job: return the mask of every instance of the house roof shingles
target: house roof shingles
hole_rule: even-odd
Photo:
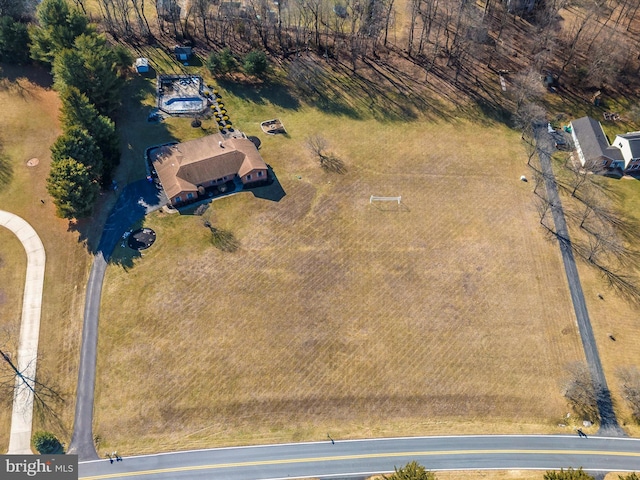
[[[619,161],[623,160],[621,151],[616,147],[611,147],[605,134],[599,122],[590,117],[582,117],[571,122],[572,127],[586,161],[594,160],[603,157],[609,158],[615,161]]]
[[[253,143],[245,138],[234,138],[226,140],[218,133],[182,143],[160,147],[153,154],[152,162],[165,191],[170,199],[182,192],[197,191],[198,186],[213,180],[220,179],[226,176],[243,176],[255,169],[267,170],[267,167]]]

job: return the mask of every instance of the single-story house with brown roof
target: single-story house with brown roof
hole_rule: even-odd
[[[253,142],[244,137],[226,138],[218,133],[182,143],[160,146],[150,154],[150,160],[161,184],[171,204],[176,207],[194,201],[205,194],[205,189],[237,179],[244,185],[258,184],[266,181],[268,168]]]

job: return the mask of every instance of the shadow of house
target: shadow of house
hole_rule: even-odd
[[[247,187],[256,198],[266,199],[271,201],[278,202],[287,195],[270,165],[268,167],[268,179],[261,185]]]
[[[229,191],[230,181],[239,189],[264,184],[268,179],[268,169],[253,142],[240,133],[230,138],[217,133],[197,139],[172,145],[164,145],[149,151],[149,158],[152,166],[171,206],[179,207]]]

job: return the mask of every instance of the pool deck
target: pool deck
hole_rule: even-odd
[[[186,75],[176,76],[159,76],[157,80],[157,105],[159,109],[171,115],[187,115],[191,116],[206,111],[208,106],[208,100],[203,94],[203,82],[202,78],[196,75]]]

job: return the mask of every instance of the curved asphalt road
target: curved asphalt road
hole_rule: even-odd
[[[555,228],[555,234],[559,242],[569,288],[586,359],[597,396],[597,402],[601,421],[599,433],[603,435],[614,436],[624,436],[625,432],[619,425],[616,418],[610,393],[599,356],[598,351],[577,269],[566,222],[550,159],[551,153],[555,150],[551,136],[548,134],[545,126],[540,125],[535,129],[536,144],[546,188],[548,201],[550,202]]]
[[[108,261],[117,243],[127,229],[149,212],[159,209],[167,199],[155,188],[154,184],[145,180],[141,180],[125,186],[105,225],[93,262],[87,286],[82,339],[76,399],[76,404],[73,435],[67,453],[78,455],[81,460],[97,459],[92,430],[98,334],[99,313],[102,285]]]
[[[106,460],[80,463],[79,478],[89,480],[114,479],[122,478],[145,480],[205,480],[252,480],[302,478],[363,478],[370,474],[388,472],[411,461],[416,460],[430,470],[493,470],[528,469],[547,470],[571,467],[595,471],[640,471],[640,440],[623,438],[590,437],[586,439],[575,436],[465,436],[461,437],[433,437],[363,440],[292,444],[214,449],[126,458],[121,462],[110,463]]]

